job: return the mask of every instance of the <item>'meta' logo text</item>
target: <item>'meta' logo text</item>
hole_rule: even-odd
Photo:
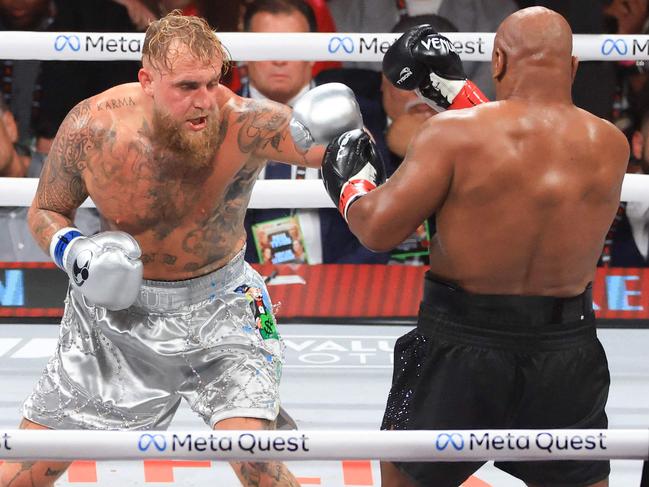
[[[606,437],[604,433],[600,433],[595,435],[578,435],[554,434],[547,432],[540,432],[530,437],[527,435],[515,435],[510,433],[502,435],[491,435],[487,433],[480,435],[472,433],[469,436],[469,449],[500,450],[528,450],[532,447],[551,453],[556,451],[601,450],[606,450],[605,441]]]
[[[624,56],[628,55],[633,56],[644,56],[649,55],[649,41],[643,35],[642,38],[635,38],[631,39],[618,37],[613,37],[604,39],[600,47],[601,54],[605,56]]]
[[[141,38],[126,37],[123,35],[85,35],[85,37],[81,37],[77,35],[58,35],[54,43],[54,48],[56,52],[67,51],[77,52],[83,48],[83,52],[131,53],[141,53]]]
[[[174,452],[178,451],[197,452],[213,451],[211,452],[243,451],[253,454],[270,451],[283,452],[309,451],[307,444],[309,438],[303,434],[298,437],[291,436],[287,437],[258,436],[248,433],[244,433],[237,436],[194,435],[188,434],[183,436],[176,434],[171,434],[171,440],[169,444],[163,434],[147,434],[140,435],[138,446],[140,451],[164,452],[168,449]]]

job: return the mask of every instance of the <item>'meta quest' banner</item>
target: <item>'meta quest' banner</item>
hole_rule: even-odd
[[[424,267],[392,265],[281,265],[263,264],[255,267],[261,274],[268,277],[269,291],[274,302],[278,304],[277,314],[280,320],[297,318],[314,319],[415,319],[421,297]],[[58,317],[62,315],[64,299],[67,287],[67,275],[50,263],[0,263],[0,317]],[[646,320],[649,327],[649,268],[599,268],[593,288],[594,305],[599,318],[609,320]]]

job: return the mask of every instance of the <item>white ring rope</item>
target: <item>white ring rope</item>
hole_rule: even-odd
[[[276,60],[323,60],[381,62],[384,53],[399,34],[389,33],[255,33],[221,32],[219,36],[235,61]],[[139,60],[144,33],[44,32],[6,31],[0,33],[0,59],[71,60]],[[608,61],[649,59],[649,35],[613,35],[575,34],[573,53],[582,60],[601,60]],[[490,61],[494,33],[445,33],[453,42],[462,59],[468,61]]]
[[[641,459],[649,458],[649,432],[645,430],[466,430],[444,431],[214,431],[150,431],[146,432],[69,430],[11,430],[0,432],[0,459],[46,460],[124,460],[160,458],[255,461],[266,460],[311,460],[376,459],[396,461],[485,461]]]
[[[248,208],[309,208],[334,207],[333,203],[324,188],[322,180],[315,179],[311,180],[260,180],[255,183]],[[30,206],[38,184],[38,178],[0,178],[0,206]],[[95,207],[94,202],[88,198],[81,207]]]
[[[325,190],[321,180],[259,180],[254,186],[250,202],[249,208],[312,208],[335,207]],[[0,178],[0,206],[30,206],[34,196],[38,182],[38,178]],[[649,175],[627,174],[624,178],[621,201],[647,201],[649,197]],[[88,198],[82,206],[87,207],[94,207],[94,203]]]

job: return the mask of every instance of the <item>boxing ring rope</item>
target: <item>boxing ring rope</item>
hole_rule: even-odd
[[[649,459],[649,431],[642,429],[614,429],[610,430],[465,430],[443,431],[210,431],[76,431],[0,430],[0,460],[127,460],[161,458],[226,461],[369,459],[399,461],[491,461],[618,459]],[[316,33],[283,34],[227,33],[218,33],[234,60],[296,60],[379,61],[398,34]],[[139,60],[143,33],[0,32],[0,59],[71,60]],[[326,193],[320,180],[264,180],[256,183],[249,206],[253,208],[313,208],[334,206]],[[574,35],[574,54],[582,60],[649,60],[649,36]],[[490,61],[494,33],[448,33],[464,61]],[[0,206],[30,206],[37,185],[37,178],[0,178]],[[621,199],[625,201],[646,201],[649,197],[649,175],[625,175]],[[95,206],[90,199],[82,206]]]
[[[400,35],[393,33],[255,33],[221,32],[219,36],[236,61],[276,60],[351,61],[362,61],[375,62],[380,61],[388,47]],[[46,32],[14,32],[0,32],[0,59],[71,60],[139,60],[144,33]],[[649,59],[649,35],[606,35],[574,34],[574,54],[582,60],[603,60],[608,61]],[[455,46],[462,59],[466,61],[490,61],[494,33],[445,33]]]
[[[134,432],[130,431],[26,430],[8,430],[0,433],[0,460],[81,460],[128,460],[157,458],[215,460],[219,461],[310,460],[368,459],[398,461],[506,461],[644,459],[649,458],[649,430],[614,429],[610,430],[464,430],[442,431],[378,431],[356,430],[332,431],[158,431]]]
[[[292,60],[380,61],[386,50],[399,34],[384,33],[252,33],[224,32],[218,34],[235,60],[266,60],[271,59]],[[144,33],[25,32],[0,32],[0,59],[75,60],[139,60]],[[257,181],[250,203],[250,208],[313,208],[334,206],[319,181],[306,180],[302,181]],[[582,60],[649,60],[649,35],[602,35],[574,34],[574,53]],[[494,33],[447,33],[464,61],[490,61]],[[0,178],[0,206],[30,206],[37,180],[9,178]],[[624,182],[621,201],[645,201],[649,196],[649,175],[626,175]],[[95,206],[89,199],[83,206]]]
[[[254,186],[249,206],[251,208],[312,208],[335,207],[325,190],[321,180],[258,180]],[[0,178],[0,206],[30,206],[38,183],[38,178]],[[624,178],[621,197],[621,201],[647,201],[649,197],[649,175],[627,174]],[[94,207],[94,203],[88,198],[81,207]]]

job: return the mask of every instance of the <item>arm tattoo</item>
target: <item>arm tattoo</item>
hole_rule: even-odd
[[[241,477],[246,487],[268,486],[277,487],[299,487],[299,484],[284,464],[277,462],[242,462],[234,464],[239,468]]]
[[[90,120],[90,105],[88,101],[84,101],[71,110],[60,127],[43,169],[38,188],[37,195],[38,207],[66,214],[80,205],[87,196],[81,174],[87,166],[89,152],[95,143],[88,125]]]
[[[69,112],[60,127],[44,166],[39,182],[30,222],[33,233],[42,247],[48,244],[52,234],[62,225],[70,225],[74,212],[88,196],[82,174],[87,169],[92,158],[101,153],[104,140],[109,140],[113,133],[93,123],[90,102],[86,100],[80,103]]]
[[[274,105],[270,106],[256,101],[249,100],[244,109],[240,114],[235,122],[242,125],[238,133],[238,145],[241,152],[248,153],[266,148],[269,145],[278,152],[281,152],[280,147],[280,143],[287,138],[287,130],[289,119],[289,114],[288,109],[284,110],[274,109]]]
[[[62,473],[65,471],[61,469],[53,469],[49,467],[48,467],[45,473],[45,476],[48,477],[57,477]]]
[[[12,487],[17,484],[14,482],[20,482],[19,478],[23,472],[27,472],[30,478],[31,485],[34,485],[32,468],[36,462],[32,461],[28,462],[20,462],[18,471],[15,474],[7,483],[7,487]]]

